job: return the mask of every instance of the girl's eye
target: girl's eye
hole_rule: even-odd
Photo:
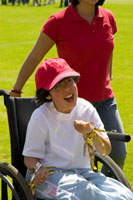
[[[65,86],[70,85],[74,82],[73,78],[70,78],[66,80],[56,84],[54,88],[55,90],[59,90]]]
[[[61,86],[60,82],[59,84],[55,84],[57,85],[53,88],[55,89],[59,89]]]
[[[68,83],[72,83],[73,81],[73,79],[72,78],[68,80]]]

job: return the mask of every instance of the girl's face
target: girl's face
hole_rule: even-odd
[[[56,108],[59,112],[68,113],[70,113],[76,104],[77,100],[78,94],[77,86],[74,80],[70,77],[71,78],[66,78],[60,82],[56,84],[56,86],[50,91],[50,95],[54,104]]]

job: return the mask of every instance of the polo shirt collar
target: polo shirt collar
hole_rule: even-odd
[[[85,20],[83,18],[79,16],[79,15],[76,11],[73,5],[71,4],[68,8],[68,16],[71,21],[80,21]],[[96,14],[95,18],[103,18],[104,17],[103,13],[100,8],[101,7],[97,7]]]
[[[96,13],[95,18],[103,18],[104,16],[104,15],[101,8],[99,7],[96,8]]]

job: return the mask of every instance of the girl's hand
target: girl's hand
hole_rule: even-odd
[[[43,168],[44,167],[40,167],[40,168],[36,174],[35,177],[35,182],[40,185],[41,184],[46,180],[49,174],[49,171],[48,170]]]
[[[91,125],[92,123],[81,121],[83,120],[75,120],[74,122],[74,126],[77,131],[83,134],[84,133],[90,133],[93,129]]]

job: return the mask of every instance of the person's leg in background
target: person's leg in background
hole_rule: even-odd
[[[6,0],[2,0],[2,5],[6,5],[7,3],[7,1]]]
[[[110,131],[115,130],[119,133],[124,134],[124,131],[120,117],[119,112],[117,108],[117,104],[116,103],[115,98],[113,98],[111,99],[99,102],[92,102],[92,103],[96,109],[104,125],[105,129],[105,130]],[[126,143],[124,142],[115,141],[111,141],[112,149],[110,156],[119,166],[122,170],[123,169],[126,157],[127,150],[126,147]],[[108,175],[106,171],[105,167],[103,167],[102,172],[107,175]]]
[[[64,5],[65,7],[69,6],[69,1],[67,0],[64,1]]]
[[[15,0],[10,1],[12,2],[12,5],[15,5]]]

